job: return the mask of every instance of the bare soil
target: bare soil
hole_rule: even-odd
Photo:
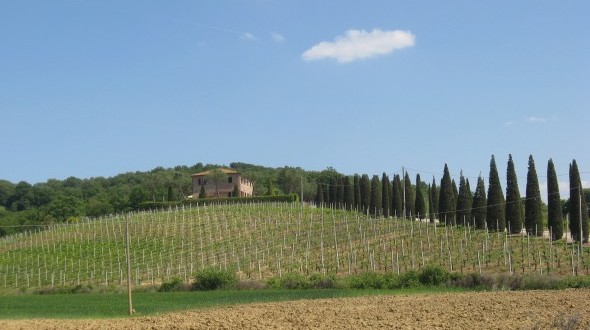
[[[353,329],[376,328],[405,329],[590,329],[590,290],[586,289],[556,291],[478,292],[410,295],[406,296],[380,296],[353,298],[311,300],[243,305],[230,307],[180,312],[155,316],[92,320],[66,320],[46,319],[24,320],[0,320],[0,329],[188,329]]]

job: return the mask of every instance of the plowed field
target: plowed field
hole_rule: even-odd
[[[0,329],[34,329],[38,328],[61,329],[294,329],[302,328],[321,329],[353,329],[376,328],[403,329],[566,329],[566,325],[578,324],[577,329],[590,329],[590,290],[576,290],[509,292],[480,292],[412,295],[406,296],[380,296],[353,298],[313,300],[257,304],[173,313],[155,316],[92,320],[61,320],[47,319],[25,320],[0,320]]]

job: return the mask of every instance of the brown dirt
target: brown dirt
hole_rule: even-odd
[[[564,326],[565,322],[575,320],[579,322],[577,329],[590,329],[590,290],[586,289],[578,290],[509,292],[480,292],[412,295],[406,296],[385,296],[318,300],[306,300],[287,302],[256,304],[166,314],[157,316],[99,320],[0,320],[0,329],[168,329],[290,329],[299,328],[322,329],[352,329],[375,328],[408,329],[571,329]]]

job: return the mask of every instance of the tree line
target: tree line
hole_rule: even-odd
[[[374,175],[370,178],[367,174],[350,176],[338,175],[330,177],[328,181],[318,182],[314,199],[316,204],[330,207],[351,209],[377,216],[391,216],[420,219],[427,219],[431,222],[438,221],[445,224],[464,226],[470,224],[476,228],[497,231],[508,231],[512,234],[520,233],[524,230],[529,235],[542,236],[547,229],[553,240],[562,239],[564,232],[564,217],[569,217],[568,225],[572,239],[588,241],[589,232],[588,207],[590,203],[590,189],[583,190],[576,160],[569,165],[569,178],[570,196],[569,200],[561,200],[556,172],[552,159],[547,162],[547,205],[542,199],[533,155],[529,156],[525,197],[521,196],[518,186],[518,181],[512,156],[508,155],[506,192],[504,196],[494,156],[491,157],[487,189],[483,177],[479,176],[473,192],[469,179],[460,174],[458,188],[445,163],[442,176],[438,187],[435,177],[428,185],[417,173],[414,184],[407,172],[402,173],[403,177],[396,173],[391,180],[385,172],[381,177]]]

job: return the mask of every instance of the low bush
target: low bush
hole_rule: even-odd
[[[434,265],[428,265],[421,269],[419,275],[418,274],[419,281],[422,285],[429,286],[438,286],[447,282],[450,278],[450,273],[441,267]]]
[[[236,283],[236,289],[239,290],[259,290],[268,289],[269,286],[265,283],[260,281],[254,280],[241,280]]]
[[[329,289],[336,288],[338,287],[335,275],[334,275],[333,275],[311,274],[313,275],[310,275],[308,280],[310,288],[319,289]]]
[[[400,279],[399,284],[401,288],[414,288],[419,287],[421,286],[420,277],[420,273],[412,270],[405,273],[400,276]]]
[[[191,286],[183,281],[182,279],[178,278],[173,278],[172,280],[167,282],[163,282],[160,286],[158,290],[158,292],[175,292],[186,291],[190,291]]]
[[[222,270],[215,268],[206,268],[196,273],[195,277],[195,281],[193,284],[193,289],[199,291],[203,291],[221,289],[228,289],[235,288],[237,281],[237,277],[234,271],[228,270]]]

